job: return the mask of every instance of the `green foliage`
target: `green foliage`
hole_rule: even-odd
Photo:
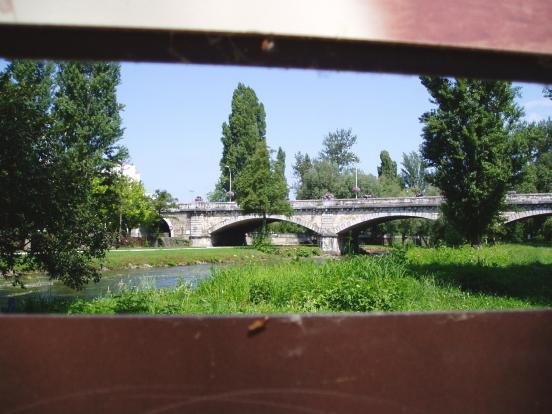
[[[295,186],[297,199],[317,199],[327,194],[332,194],[337,198],[351,198],[354,184],[354,178],[351,166],[359,161],[358,156],[351,151],[352,146],[356,143],[357,137],[353,134],[351,129],[340,129],[330,133],[323,139],[323,148],[318,158],[311,159],[308,154],[296,153],[293,167],[294,173],[298,180]],[[359,176],[359,184],[364,179],[362,171]]]
[[[378,173],[378,177],[385,177],[389,179],[395,179],[397,176],[397,163],[391,159],[389,152],[385,150],[380,152],[380,160],[381,164],[377,169]]]
[[[146,195],[144,186],[139,182],[124,176],[120,176],[118,186],[120,201],[120,209],[122,226],[128,236],[131,229],[143,226],[151,226],[157,221],[159,217],[155,209],[151,198]]]
[[[331,194],[337,198],[352,198],[355,194],[351,191],[355,185],[355,169],[351,168],[352,163],[359,161],[358,157],[350,150],[357,138],[350,130],[339,130],[328,135],[324,141],[324,148],[318,158],[312,159],[306,154],[299,153],[295,154],[294,174],[298,180],[295,186],[297,199],[319,199],[327,194]],[[397,165],[390,157],[388,151],[381,151],[382,166],[378,167],[379,178],[357,169],[356,174],[357,178],[356,183],[361,190],[360,195],[368,194],[374,196],[397,196],[406,195],[401,188],[401,182],[397,176]]]
[[[164,190],[157,189],[152,197],[152,201],[153,207],[159,218],[165,213],[171,209],[178,207],[178,199],[172,196],[168,191]]]
[[[339,129],[326,135],[323,141],[323,147],[318,159],[326,161],[336,166],[339,173],[343,172],[347,168],[348,168],[353,164],[359,162],[358,156],[351,151],[352,146],[357,142],[357,136],[352,133],[352,128],[346,129]]]
[[[283,214],[290,215],[292,211],[291,206],[286,197],[288,190],[285,180],[282,176],[278,166],[271,166],[268,150],[265,141],[258,141],[256,149],[254,153],[247,161],[245,166],[235,182],[236,194],[236,200],[245,213],[255,213],[263,216],[263,224],[262,233],[266,234],[266,216],[270,214]]]
[[[426,191],[428,174],[426,170],[426,166],[424,161],[419,152],[413,151],[408,154],[403,153],[403,158],[400,176],[403,186],[403,187],[424,193]]]
[[[328,193],[332,194],[340,199],[345,191],[348,196],[351,192],[346,187],[343,175],[339,174],[338,166],[327,160],[320,160],[316,159],[308,170],[304,171],[303,175],[299,184],[296,189],[298,199],[317,199]]]
[[[321,252],[318,246],[301,245],[289,246],[276,246],[269,244],[265,244],[256,248],[256,249],[265,253],[281,257],[288,257],[296,259],[309,257],[316,256],[321,256]]]
[[[345,255],[351,255],[355,253],[356,249],[352,233],[352,231],[348,231],[345,237],[343,253]]]
[[[433,249],[414,248],[397,250],[384,257],[354,257],[317,263],[307,260],[270,264],[249,263],[238,267],[215,268],[212,276],[193,289],[185,283],[171,289],[128,289],[92,300],[78,300],[70,304],[64,299],[48,301],[30,301],[20,307],[19,311],[59,311],[73,313],[102,313],[106,314],[135,312],[157,314],[236,314],[328,312],[405,311],[459,311],[502,309],[521,309],[552,306],[552,281],[549,268],[552,263],[552,248],[509,245],[475,248],[466,246],[459,248],[440,247]]]
[[[234,178],[239,178],[249,159],[256,152],[258,141],[266,141],[266,126],[264,105],[259,101],[253,89],[239,83],[233,94],[231,106],[231,113],[227,122],[222,124],[222,137],[223,151],[220,163],[221,175],[215,190],[210,196],[211,201],[220,201],[226,199],[226,194],[230,186],[230,169]]]
[[[234,264],[247,262],[251,260],[263,260],[269,258],[264,254],[254,249],[242,247],[224,247],[226,248],[208,249],[199,248],[195,249],[157,249],[145,250],[141,249],[137,250],[112,250],[107,253],[104,265],[107,269],[114,270],[142,267],[154,267],[177,266],[204,263],[210,263],[214,264],[223,263],[230,263]]]
[[[270,252],[271,241],[265,228],[265,232],[261,231],[259,232],[255,232],[253,235],[252,241],[252,245],[255,249],[260,251],[266,253]]]
[[[305,175],[312,167],[312,162],[308,154],[303,155],[301,152],[295,153],[295,162],[292,167],[294,172],[294,174],[301,184],[303,182]]]
[[[0,269],[3,275],[10,274],[25,262],[31,261],[39,268],[72,287],[80,287],[88,281],[99,277],[92,259],[103,257],[117,225],[107,213],[114,204],[114,191],[97,192],[98,187],[112,186],[117,176],[113,168],[126,156],[126,151],[116,145],[122,134],[119,112],[122,107],[117,103],[116,88],[120,80],[119,65],[108,63],[48,63],[33,61],[12,61],[0,75],[0,183],[2,202],[2,211],[0,221]],[[28,255],[19,255],[21,248],[26,248]]]
[[[521,115],[521,111],[514,102],[517,92],[508,82],[421,77],[422,84],[427,88],[437,108],[423,114],[420,119],[424,125],[423,136],[422,153],[429,166],[435,168],[434,182],[441,191],[446,200],[443,210],[446,220],[472,244],[479,244],[482,238],[498,220],[504,197],[513,169],[510,153],[512,129]]]
[[[336,165],[326,160],[320,160],[316,159],[311,163],[309,168],[303,171],[303,174],[296,186],[297,199],[318,199],[328,193],[332,194],[337,198],[350,198],[353,196],[352,189],[355,184],[355,171],[350,169],[340,173]],[[366,174],[362,171],[358,171],[358,185],[361,190],[361,194],[372,194],[373,196],[392,195],[398,195],[401,191],[400,187],[397,181],[389,182],[385,180],[380,180],[371,174]]]
[[[513,180],[513,188],[519,192],[552,192],[552,120],[550,119],[540,122],[520,125],[517,129],[512,145],[512,152],[515,163],[515,168]]]

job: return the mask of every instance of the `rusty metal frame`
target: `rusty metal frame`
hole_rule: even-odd
[[[491,3],[475,0],[235,0],[231,2],[216,0],[157,0],[154,5],[148,0],[119,1],[99,0],[0,0],[0,56],[12,57],[92,59],[227,64],[365,71],[379,71],[414,74],[433,73],[460,76],[473,76],[544,82],[552,82],[552,4],[547,0],[503,0]]]
[[[236,412],[300,413],[491,412],[552,412],[552,311],[510,312],[241,317],[143,317],[68,317],[17,315],[0,315],[0,411],[7,413],[111,412],[115,413]],[[204,5],[216,6],[215,0],[159,0],[152,12],[151,1],[69,0],[0,0],[0,55],[6,57],[143,60],[170,62],[185,62],[410,73],[429,73],[552,82],[552,4],[547,0],[504,0],[494,3],[471,0],[342,0],[266,1],[237,0],[207,14]]]

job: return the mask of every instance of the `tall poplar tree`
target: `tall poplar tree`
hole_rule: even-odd
[[[514,101],[518,91],[509,82],[499,81],[453,79],[423,76],[421,81],[431,95],[431,101],[437,107],[421,116],[420,121],[424,124],[422,154],[430,167],[436,168],[433,180],[442,193],[446,200],[443,211],[445,218],[466,240],[475,245],[480,244],[482,237],[499,218],[499,213],[512,172],[512,162],[509,151],[513,125],[517,123],[522,113]]]
[[[408,189],[413,189],[417,191],[424,192],[426,188],[428,176],[423,158],[417,151],[412,151],[408,154],[404,153],[402,155],[403,159],[400,174],[401,179],[404,187]]]
[[[397,162],[393,161],[388,151],[384,150],[380,152],[380,166],[377,167],[378,177],[385,177],[391,179],[397,179]]]
[[[266,127],[264,106],[258,99],[253,89],[239,83],[232,96],[231,111],[228,121],[222,124],[222,138],[223,150],[220,165],[221,175],[214,192],[209,197],[214,201],[224,199],[229,188],[230,174],[231,169],[233,178],[237,179],[248,160],[255,152],[258,142],[266,140]]]

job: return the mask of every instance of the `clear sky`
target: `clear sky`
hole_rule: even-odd
[[[320,150],[323,137],[329,132],[341,128],[351,128],[358,138],[354,151],[360,156],[359,168],[366,172],[376,174],[380,151],[386,148],[399,165],[403,153],[418,149],[421,142],[419,116],[431,107],[428,94],[416,76],[319,71],[315,70],[276,69],[176,64],[148,64],[123,63],[122,68],[122,81],[118,91],[119,101],[125,105],[123,116],[125,131],[123,142],[129,149],[132,163],[137,167],[147,191],[152,192],[158,188],[167,190],[184,202],[212,191],[220,173],[218,164],[221,156],[221,124],[228,119],[233,91],[240,81],[254,89],[260,101],[264,104],[267,117],[267,142],[272,149],[283,148],[286,153],[288,184],[294,183],[291,168],[295,153],[299,151],[316,156]],[[522,96],[518,102],[524,106],[527,120],[539,120],[552,116],[552,101],[542,97],[542,85],[520,84]]]

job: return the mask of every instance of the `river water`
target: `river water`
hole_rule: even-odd
[[[128,269],[104,272],[99,283],[89,282],[80,292],[64,286],[60,281],[50,280],[47,275],[39,274],[28,275],[23,278],[26,288],[12,286],[10,281],[0,278],[0,309],[4,309],[11,297],[17,300],[32,296],[61,297],[77,297],[92,298],[104,295],[109,292],[115,293],[126,288],[168,288],[173,287],[180,283],[188,283],[194,286],[200,281],[211,275],[213,265],[209,264],[194,265],[158,268],[136,269]]]

